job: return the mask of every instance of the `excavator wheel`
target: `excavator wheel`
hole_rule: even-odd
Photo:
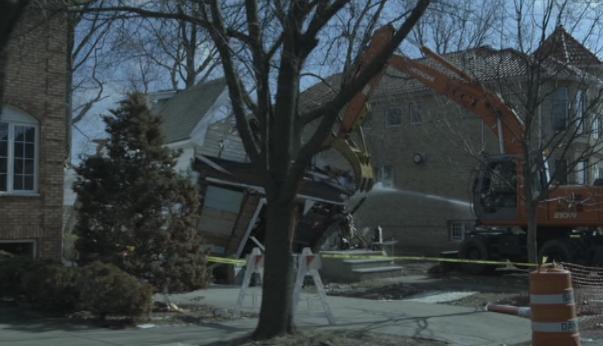
[[[466,240],[460,245],[459,258],[463,259],[478,260],[488,260],[488,250],[485,241],[479,238],[471,238]],[[484,274],[491,274],[495,272],[496,267],[492,265],[488,265],[471,263],[461,263],[461,270],[466,273],[475,275]]]
[[[572,263],[576,261],[577,253],[575,247],[571,244],[569,240],[565,239],[552,239],[545,242],[541,248],[539,252],[539,261],[542,262],[543,257],[547,256],[547,262],[567,262]]]

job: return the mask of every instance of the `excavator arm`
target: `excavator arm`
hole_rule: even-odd
[[[430,89],[454,102],[478,116],[494,133],[498,138],[501,153],[520,156],[522,152],[521,146],[524,128],[523,122],[513,110],[505,104],[501,97],[485,88],[477,81],[435,53],[424,47],[420,50],[434,63],[433,67],[429,65],[408,59],[402,56],[393,56],[389,61],[389,65],[403,73],[417,80]]]
[[[333,132],[323,145],[325,149],[331,147],[336,150],[348,161],[352,168],[354,174],[356,185],[356,189],[361,192],[369,191],[372,187],[374,183],[374,173],[367,147],[362,132],[361,125],[369,111],[368,100],[382,78],[385,67],[368,82],[366,86],[351,99],[339,115],[340,125],[337,133]],[[393,36],[395,30],[390,26],[386,26],[377,30],[374,34],[367,48],[360,57],[353,73],[354,78],[363,71],[366,67],[385,46],[389,43]],[[355,131],[360,131],[360,144],[356,144],[349,136]]]
[[[424,47],[421,52],[433,63],[429,65],[398,55],[391,57],[387,65],[417,80],[430,89],[452,101],[478,116],[497,137],[499,141],[500,152],[508,155],[521,156],[523,152],[521,147],[524,134],[524,124],[520,117],[496,94],[483,87],[479,82],[435,53]],[[369,111],[367,102],[383,76],[386,66],[384,66],[382,71],[370,80],[366,87],[354,96],[342,111],[339,117],[340,125],[338,132],[331,135],[324,143],[325,148],[331,147],[337,150],[350,164],[354,173],[357,190],[363,192],[370,190],[374,182],[374,175],[370,157],[360,126]],[[376,30],[368,47],[362,55],[355,67],[354,76],[358,75],[393,37],[394,30],[390,25]],[[356,130],[360,131],[360,144],[351,141],[350,135]]]

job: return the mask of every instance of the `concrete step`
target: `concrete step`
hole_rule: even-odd
[[[392,261],[386,258],[370,259],[362,257],[371,256],[384,256],[384,252],[365,249],[353,249],[355,250],[335,251],[320,251],[322,265],[321,274],[326,281],[337,282],[351,282],[381,277],[400,276],[402,267],[394,266]],[[328,257],[330,256],[346,256],[344,257]]]
[[[353,250],[330,251],[320,251],[321,256],[322,255],[332,255],[339,256],[337,255],[348,256],[383,256],[386,254],[382,251],[380,251],[361,249],[355,249]]]
[[[354,269],[353,272],[358,273],[367,273],[388,272],[393,272],[402,270],[402,266],[383,266],[379,267],[365,268]]]
[[[393,265],[393,261],[386,259],[347,259],[343,261],[344,265],[350,266],[352,270],[366,268],[372,268]]]
[[[356,269],[352,270],[352,274],[354,278],[358,281],[362,281],[375,279],[379,278],[396,277],[402,274],[402,266],[380,266],[382,267],[364,268]]]
[[[352,270],[352,274],[354,278],[358,281],[362,281],[380,278],[395,277],[402,275],[402,266],[380,266],[382,267],[364,268],[356,269]]]

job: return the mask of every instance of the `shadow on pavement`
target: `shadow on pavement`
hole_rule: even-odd
[[[56,330],[69,331],[87,330],[102,327],[100,324],[85,323],[81,321],[76,321],[61,317],[55,317],[51,316],[12,304],[1,303],[0,306],[0,329],[17,330],[30,332],[34,333],[39,332],[44,332]],[[109,327],[107,324],[105,327]]]

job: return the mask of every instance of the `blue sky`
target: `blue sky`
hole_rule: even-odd
[[[93,107],[84,119],[74,126],[72,142],[72,158],[74,163],[78,162],[80,156],[95,152],[94,144],[89,140],[105,137],[104,124],[100,115],[107,114],[109,109],[115,108],[117,104],[131,88],[127,81],[128,74],[132,73],[132,66],[127,63],[113,64],[109,61],[104,67],[103,78],[106,98]],[[570,3],[573,14],[563,17],[561,23],[580,41],[584,41],[585,45],[596,53],[600,52],[603,47],[601,28],[598,24],[602,1],[576,1]],[[485,42],[495,48],[518,47],[516,25],[512,18],[515,7],[519,0],[502,0],[503,6],[499,11],[505,18],[497,21],[492,26]],[[334,56],[325,61],[321,55],[331,42],[327,31],[319,47],[306,65],[306,71],[325,77],[340,70],[342,61],[341,52],[335,52]],[[532,15],[526,16],[522,22],[527,28],[526,32],[539,33],[545,7],[549,0],[536,0],[527,3],[534,6],[529,9]],[[476,26],[487,2],[466,0],[448,0],[453,3],[464,4],[468,6],[463,13]],[[411,34],[401,47],[401,51],[410,56],[418,56],[418,43]],[[401,5],[393,1],[391,7],[385,11],[381,22],[385,23],[394,18],[402,11]],[[461,10],[449,6],[433,9],[448,17],[460,16]],[[93,95],[97,91],[91,89],[73,96],[76,103]],[[316,83],[319,79],[311,77],[302,79],[302,89]],[[540,38],[539,34],[525,39],[530,42],[525,47],[532,47]],[[154,89],[169,89],[169,84],[160,82],[154,85]],[[553,19],[546,28],[546,32],[550,33],[558,22]],[[335,19],[333,25],[345,23],[345,14]],[[83,69],[77,77],[86,79],[90,69]],[[433,17],[425,17],[425,20],[434,20]]]

